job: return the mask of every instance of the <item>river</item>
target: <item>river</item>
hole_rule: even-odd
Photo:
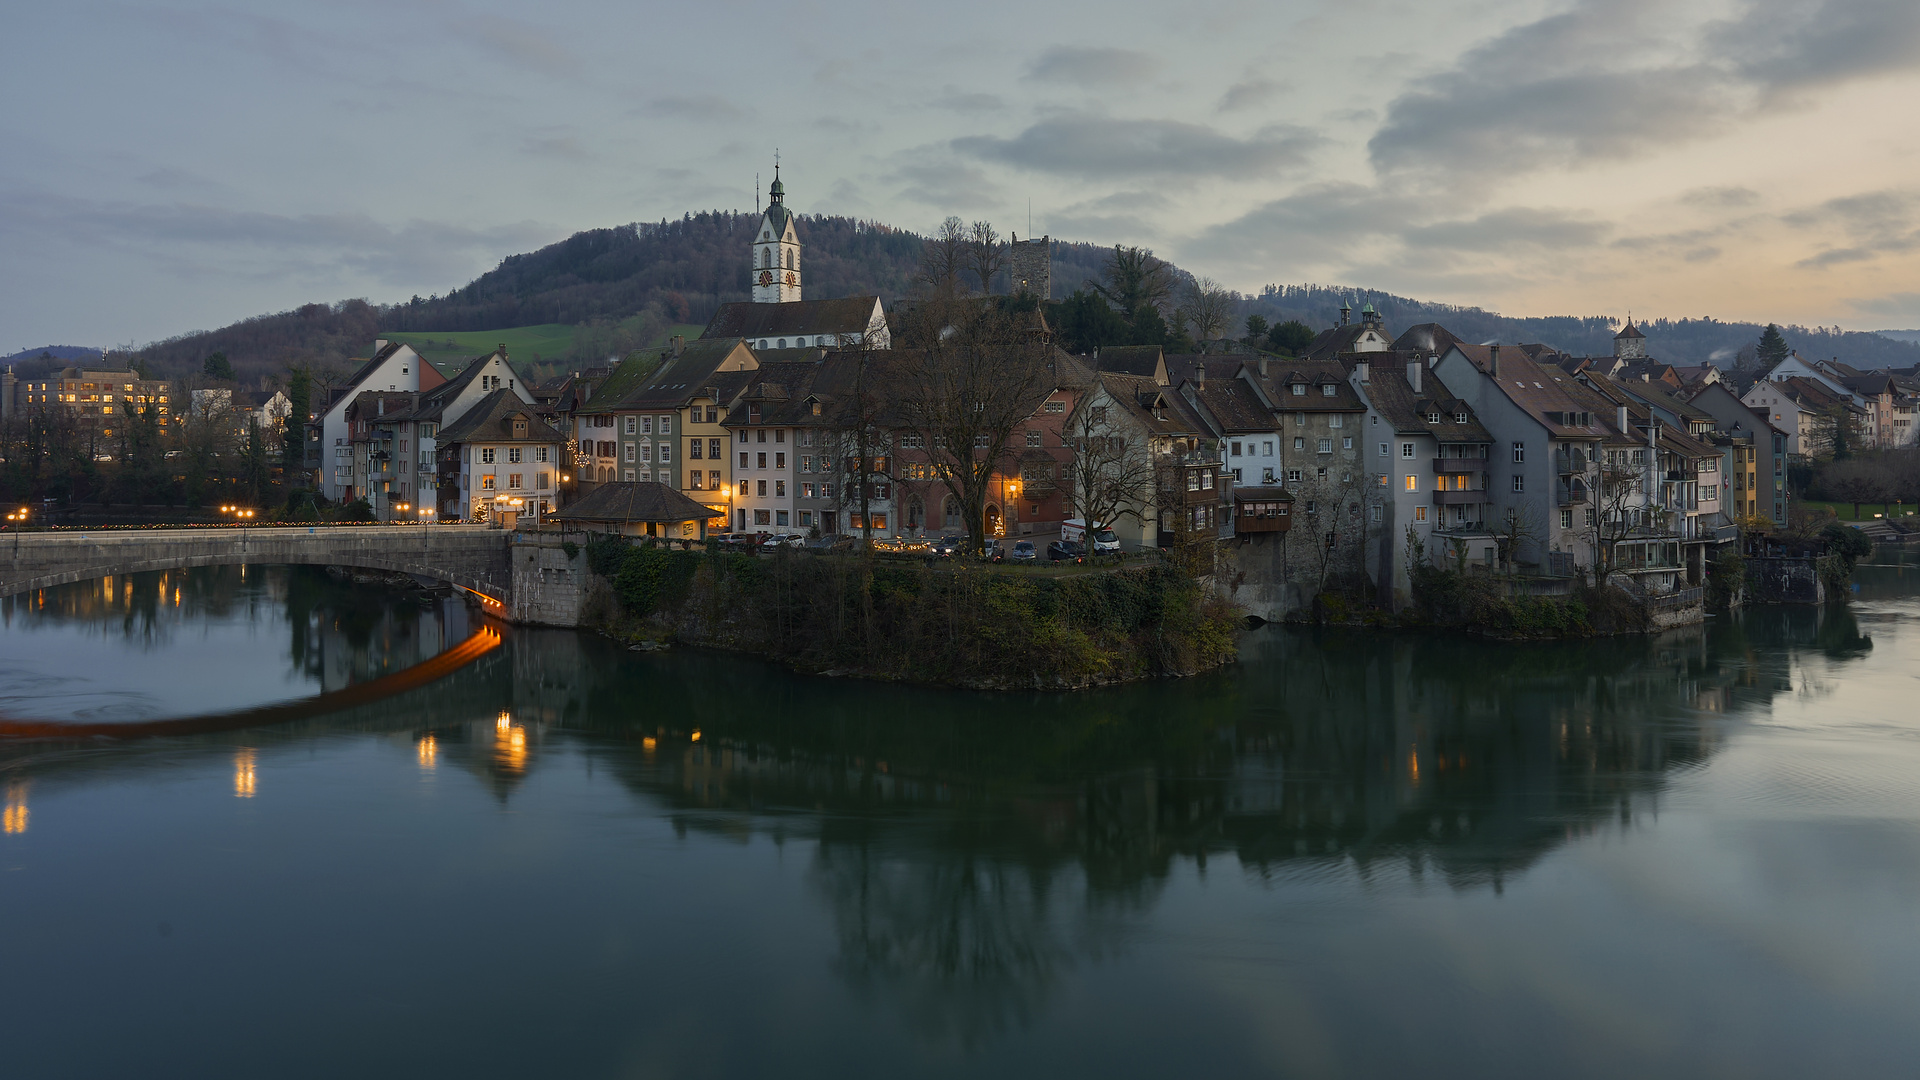
[[[0,1066],[7,1076],[1101,1076],[1844,1077],[1914,1075],[1920,1048],[1920,564],[1880,551],[1849,608],[1760,608],[1660,638],[1516,645],[1434,636],[1265,628],[1247,635],[1239,664],[1203,677],[1068,695],[970,693],[802,677],[748,658],[691,650],[636,654],[576,632],[490,629],[456,601],[333,579],[312,568],[235,567],[128,576],[0,600],[0,719],[26,733],[68,726],[86,738],[0,738]]]

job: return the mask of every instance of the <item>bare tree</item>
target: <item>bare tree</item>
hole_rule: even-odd
[[[1013,460],[1008,448],[1014,431],[1022,426],[1055,387],[1049,348],[997,308],[965,302],[923,304],[908,316],[920,324],[906,336],[924,343],[921,348],[897,353],[900,383],[892,406],[900,411],[904,428],[923,446],[938,477],[962,508],[973,550],[979,550],[986,536],[985,515],[996,473]]]
[[[1082,398],[1065,428],[1072,453],[1065,478],[1070,511],[1082,517],[1090,531],[1098,526],[1112,526],[1127,516],[1143,522],[1147,503],[1154,497],[1157,470],[1144,433],[1130,433],[1114,422],[1117,408],[1104,388]]]
[[[919,279],[920,283],[934,299],[948,299],[959,295],[966,288],[962,279],[968,264],[970,237],[964,222],[958,216],[949,216],[941,224],[934,235],[924,242]]]
[[[1544,531],[1531,502],[1522,501],[1507,505],[1491,525],[1500,556],[1510,577],[1516,570],[1518,557],[1528,544],[1538,545],[1544,537]]]
[[[894,445],[888,426],[889,412],[885,382],[889,373],[876,360],[876,351],[870,342],[843,351],[852,354],[835,358],[835,363],[851,364],[851,381],[837,389],[830,423],[823,433],[825,449],[833,454],[832,473],[842,477],[837,494],[838,503],[859,515],[862,537],[870,541],[873,533],[873,507],[879,484],[893,481]]]
[[[1841,501],[1853,504],[1855,520],[1859,520],[1861,503],[1878,503],[1885,504],[1894,498],[1897,486],[1894,474],[1879,462],[1856,458],[1832,462],[1821,471],[1820,482],[1826,493]]]
[[[992,280],[1005,262],[1006,249],[994,228],[989,222],[983,220],[972,222],[967,251],[969,269],[979,279],[981,292],[985,294],[992,294]]]
[[[1186,321],[1193,326],[1196,340],[1203,343],[1223,336],[1233,314],[1234,296],[1211,278],[1202,277],[1189,282],[1183,291],[1181,310]]]

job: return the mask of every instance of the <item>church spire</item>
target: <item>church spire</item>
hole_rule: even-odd
[[[752,244],[752,294],[755,302],[770,303],[797,301],[801,299],[800,249],[793,216],[784,205],[784,185],[780,177],[779,156],[775,153],[775,177],[769,187],[769,203],[764,214],[759,235]]]

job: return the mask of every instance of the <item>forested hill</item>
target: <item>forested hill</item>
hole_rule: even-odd
[[[351,300],[254,317],[218,330],[191,333],[147,346],[137,355],[153,374],[175,377],[199,371],[209,353],[224,352],[242,380],[254,381],[300,362],[339,368],[347,358],[367,355],[374,339],[384,334],[495,330],[549,324],[575,328],[565,354],[515,359],[581,363],[651,345],[678,324],[704,324],[720,303],[750,298],[748,244],[759,215],[712,210],[672,220],[585,231],[531,253],[514,255],[459,290],[388,305]],[[1375,305],[1394,332],[1419,322],[1438,322],[1470,341],[1541,342],[1576,353],[1608,354],[1617,324],[1606,316],[1509,318],[1477,308],[1429,303],[1378,291],[1342,286],[1270,286],[1259,294],[1239,297],[1235,327],[1255,313],[1275,324],[1294,318],[1317,330],[1335,323],[1341,303]],[[798,215],[806,294],[814,298],[876,293],[889,303],[909,291],[918,267],[923,238],[883,224],[842,217]],[[1731,364],[1740,349],[1757,342],[1762,326],[1700,318],[1643,322],[1652,354],[1669,362]],[[1920,362],[1920,345],[1834,328],[1787,327],[1788,344],[1808,356],[1835,357],[1860,367],[1907,366]],[[1054,241],[1052,298],[1061,299],[1101,273],[1112,248],[1084,242]]]

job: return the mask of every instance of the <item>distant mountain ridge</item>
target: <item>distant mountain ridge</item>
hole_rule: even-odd
[[[721,303],[750,298],[748,241],[759,215],[719,210],[578,233],[537,251],[507,257],[499,266],[448,294],[377,305],[360,298],[253,317],[218,330],[193,332],[148,345],[136,353],[154,374],[176,376],[197,370],[208,353],[224,351],[242,379],[257,379],[297,362],[340,367],[350,357],[367,355],[375,338],[392,333],[474,332],[552,324],[576,325],[571,354],[538,359],[579,363],[649,345],[677,324],[704,324]],[[1233,324],[1236,337],[1248,316],[1259,313],[1271,324],[1295,318],[1317,329],[1336,323],[1341,304],[1374,306],[1395,333],[1417,323],[1438,322],[1468,341],[1541,342],[1578,354],[1607,354],[1619,324],[1608,315],[1511,318],[1479,308],[1432,303],[1368,288],[1287,284],[1241,298]],[[820,298],[874,293],[890,304],[912,289],[924,238],[886,224],[828,215],[798,215],[806,295]],[[1740,349],[1758,341],[1762,324],[1685,317],[1641,322],[1652,355],[1672,363],[1731,365]],[[1837,357],[1860,368],[1920,364],[1920,344],[1881,334],[1789,325],[1782,328],[1790,346],[1811,357]],[[1099,274],[1112,248],[1091,243],[1054,240],[1052,298],[1059,300]]]

